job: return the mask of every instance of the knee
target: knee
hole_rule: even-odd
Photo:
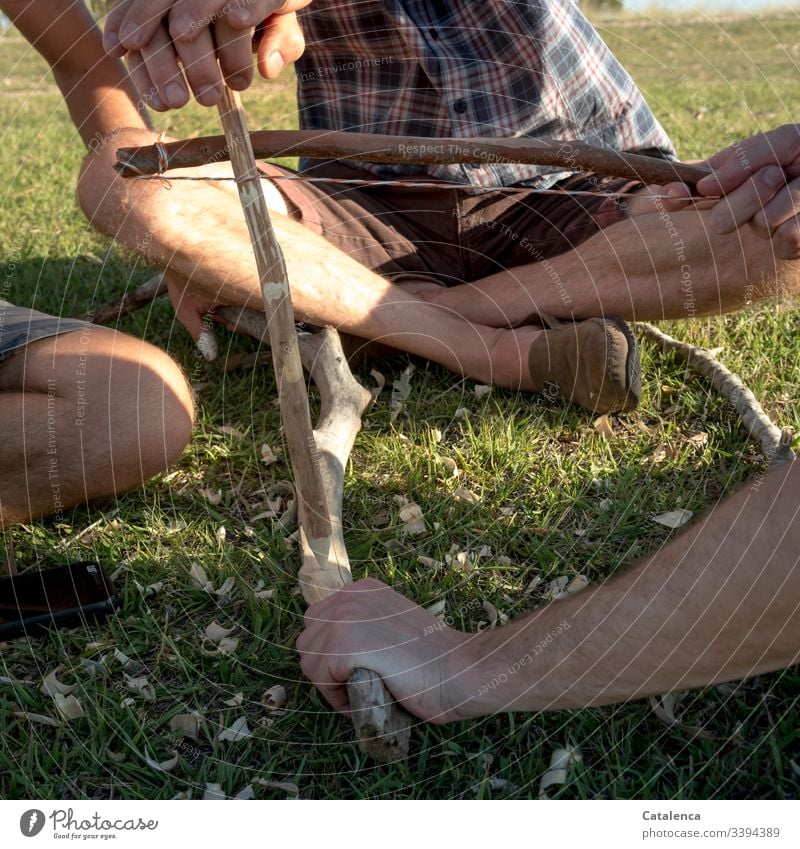
[[[194,404],[190,386],[179,365],[162,350],[144,341],[119,333],[114,333],[109,376],[107,403],[117,462],[126,468],[136,469],[142,480],[165,470],[177,460],[190,440],[194,421]],[[101,387],[94,387],[93,392],[102,392]]]
[[[165,470],[178,460],[191,438],[195,415],[195,409],[191,388],[181,368],[168,354],[146,343],[143,352],[143,362],[137,387],[143,425],[141,452],[144,466],[147,459],[152,464],[148,474],[154,474]],[[152,417],[148,417],[148,411],[153,413]]]

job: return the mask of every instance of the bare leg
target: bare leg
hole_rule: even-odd
[[[512,388],[533,389],[527,365],[527,352],[539,329],[500,330],[471,323],[449,308],[431,304],[376,275],[299,224],[276,213],[272,220],[286,259],[296,312],[303,318],[316,324],[325,324],[429,358],[462,375]],[[167,192],[158,181],[123,180],[112,175],[113,150],[106,149],[88,159],[79,183],[79,197],[85,212],[97,228],[114,236],[161,268],[169,268],[173,277],[190,281],[192,296],[208,301],[262,308],[255,264],[235,189],[227,183],[173,182]],[[120,132],[113,147],[153,142],[153,133],[141,130]],[[191,173],[217,176],[230,172],[227,165],[219,163]],[[268,195],[274,212],[281,213],[278,193]]]
[[[634,199],[629,219],[602,230],[575,249],[544,262],[515,267],[470,284],[446,289],[417,290],[419,295],[466,318],[490,326],[500,327],[525,323],[542,312],[567,319],[616,314],[632,320],[682,319],[733,311],[758,300],[797,294],[800,289],[800,262],[775,260],[770,242],[753,236],[747,227],[724,237],[713,232],[708,224],[708,209],[688,209],[668,214],[660,202],[643,195]]]
[[[88,500],[135,487],[153,475],[166,469],[181,453],[191,435],[193,404],[189,387],[175,361],[150,344],[105,328],[92,327],[33,342],[0,364],[0,443],[3,461],[0,470],[0,527],[61,511]]]

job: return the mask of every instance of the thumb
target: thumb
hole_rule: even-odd
[[[305,48],[305,40],[295,12],[289,12],[282,14],[275,14],[265,22],[257,50],[257,61],[260,74],[267,79],[275,79],[283,69],[301,56]]]

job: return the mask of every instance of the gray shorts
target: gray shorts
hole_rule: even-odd
[[[0,363],[17,350],[34,341],[55,336],[69,332],[83,329],[87,323],[77,319],[49,315],[35,310],[16,306],[0,298]]]

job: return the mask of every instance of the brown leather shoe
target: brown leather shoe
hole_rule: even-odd
[[[635,409],[641,399],[641,373],[637,346],[634,335],[624,321],[616,316],[566,323],[548,316],[540,316],[547,329],[536,338],[529,351],[529,368],[536,389],[550,399],[561,398],[579,405],[597,414]]]

